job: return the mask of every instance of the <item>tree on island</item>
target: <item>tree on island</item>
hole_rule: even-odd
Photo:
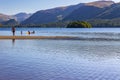
[[[92,25],[89,23],[85,21],[73,21],[75,22],[70,22],[67,26],[67,28],[92,28]]]

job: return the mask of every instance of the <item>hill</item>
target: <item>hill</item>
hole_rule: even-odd
[[[25,20],[31,16],[32,14],[23,13],[19,13],[12,16],[19,22],[21,22]]]
[[[78,8],[84,5],[85,4],[80,3],[80,4],[68,6],[63,7],[59,7],[51,9],[43,10],[38,11],[29,18],[23,22],[21,23],[24,24],[35,24],[46,23],[55,22],[61,20],[68,15],[73,11]]]
[[[110,6],[113,4],[115,4],[115,2],[111,1],[107,0],[109,1],[105,0],[100,0],[102,1],[97,1],[84,4],[87,6],[92,6],[102,8]]]
[[[80,20],[84,20],[88,19],[99,18],[98,16],[100,16],[104,12],[109,9],[107,8],[114,4],[116,3],[112,1],[101,0],[103,1],[98,1],[87,3],[81,3],[76,5],[61,7],[54,8],[52,9],[42,10],[38,11],[29,18],[22,22],[22,24],[37,24],[48,23],[55,22],[63,20],[63,21]]]
[[[8,15],[0,13],[0,23],[3,22],[10,21],[8,20],[14,19],[18,22],[21,22],[30,17],[32,14],[23,13],[19,13],[14,15]]]
[[[14,26],[19,24],[19,22],[14,19],[10,19],[10,20],[2,22],[1,21],[2,25],[5,25]]]
[[[76,20],[84,20],[91,19],[102,18],[102,16],[99,16],[108,10],[112,8],[110,7],[116,4],[115,3],[111,1],[96,1],[94,2],[86,3],[85,6],[83,6],[75,10],[70,14],[63,19],[66,20],[71,20],[69,21]]]
[[[98,1],[87,3],[82,3],[75,5],[60,7],[44,10],[37,11],[37,12],[31,15],[31,14],[24,13],[20,13],[12,16],[12,19],[16,19],[14,20],[21,22],[21,25],[24,26],[36,26],[34,27],[38,26],[43,27],[43,26],[45,27],[49,26],[49,27],[51,26],[64,27],[71,21],[86,21],[90,22],[93,26],[94,27],[101,26],[105,27],[106,26],[112,27],[113,26],[117,27],[120,26],[119,22],[120,20],[120,13],[119,15],[120,9],[120,3],[116,3],[112,1],[108,0],[107,1],[105,0],[101,0],[103,1]],[[11,18],[11,16],[7,15],[3,15],[2,13],[2,15],[5,19],[0,20],[3,21],[5,20],[6,23],[6,20],[10,20]]]
[[[111,6],[99,15],[98,14],[97,18],[105,19],[109,19],[120,18],[120,13],[119,15],[120,9],[120,3],[116,3],[118,4],[115,4]]]
[[[7,15],[0,13],[0,22],[7,21],[13,18],[12,17],[12,16]]]

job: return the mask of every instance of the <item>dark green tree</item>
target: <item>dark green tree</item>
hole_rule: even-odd
[[[67,28],[92,28],[92,25],[90,23],[83,21],[73,21],[75,22],[70,22],[67,26]]]

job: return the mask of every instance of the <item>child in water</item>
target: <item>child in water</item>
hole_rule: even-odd
[[[22,30],[21,32],[21,36],[23,34]]]
[[[30,35],[30,31],[28,31],[28,35]]]

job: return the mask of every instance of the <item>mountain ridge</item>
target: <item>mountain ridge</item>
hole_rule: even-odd
[[[108,1],[104,0],[99,0],[101,1],[97,1],[86,3],[87,6],[92,6],[102,8],[110,6],[113,4],[115,4],[115,2],[114,1],[110,1],[106,0]]]
[[[115,2],[111,1],[101,0],[103,1],[96,1],[88,3],[80,3],[76,5],[74,5],[71,7],[72,6],[60,7],[50,9],[42,10],[41,10],[35,13],[29,18],[23,22],[21,23],[24,24],[37,24],[46,23],[55,22],[59,21],[58,16],[60,16],[61,14],[60,20],[66,21],[67,19],[67,21],[71,20],[69,21],[74,20],[84,20],[88,19],[97,18],[98,16],[99,15],[103,12],[108,8],[114,4],[116,4]],[[70,11],[67,11],[68,8]]]
[[[43,24],[56,22],[69,21],[83,20],[96,19],[109,19],[120,18],[120,15],[118,11],[120,11],[120,3],[116,3],[110,0],[99,0],[101,1],[97,1],[86,3],[80,3],[75,5],[65,6],[53,8],[44,10],[40,10],[36,12],[33,14],[21,13],[14,15],[8,16],[10,15],[6,15],[7,17],[5,21],[7,20],[14,19],[21,23],[22,25],[31,24]]]
[[[87,3],[87,5],[85,6],[83,6],[74,11],[63,19],[66,20],[71,20],[69,21],[74,20],[81,20],[92,19],[96,18],[94,19],[99,18],[103,17],[99,15],[103,14],[104,11],[105,13],[105,11],[110,9],[110,7],[116,4],[117,3],[115,3],[112,1],[97,1],[93,2]],[[101,5],[102,2],[103,4],[104,2],[104,4],[101,8],[101,6],[99,7],[98,5],[99,2],[100,4],[99,5]],[[90,4],[92,3],[92,5]],[[108,3],[107,5],[106,3]],[[105,7],[105,3],[106,5]],[[91,5],[88,5],[89,4]],[[96,5],[93,5],[94,4]]]
[[[33,13],[28,13],[23,12],[19,13],[12,16],[19,22],[21,22],[25,20],[31,16],[32,14]]]
[[[8,20],[14,19],[19,22],[21,22],[28,18],[32,15],[31,13],[27,13],[21,12],[22,13],[18,13],[14,15],[8,15],[0,13],[0,23],[3,22],[10,21]]]
[[[50,9],[37,11],[36,13],[35,13],[29,18],[22,23],[24,24],[28,23],[27,24],[31,23],[35,24],[40,23],[46,23],[53,22],[57,21],[59,17],[57,16],[61,16],[61,18],[63,18],[70,13],[81,6],[85,5],[83,3],[79,3],[81,4],[67,6],[65,7],[58,7]]]

